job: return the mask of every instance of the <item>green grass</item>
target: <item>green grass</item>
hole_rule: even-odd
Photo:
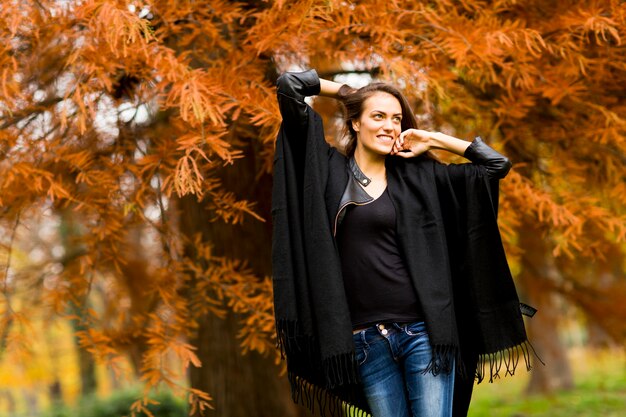
[[[614,352],[602,353],[588,353],[580,352],[571,354],[571,362],[575,378],[575,388],[569,391],[557,392],[544,396],[528,396],[524,394],[529,377],[523,374],[503,379],[492,384],[484,383],[476,386],[468,417],[626,417],[626,361],[623,354]]]
[[[602,417],[624,417],[626,413],[626,386],[619,389],[605,389],[576,387],[573,391],[559,393],[555,395],[525,398],[513,398],[505,399],[494,396],[476,396],[470,408],[469,417],[591,417],[595,416]]]
[[[96,396],[91,396],[81,399],[77,405],[73,407],[65,405],[53,405],[40,417],[122,417],[131,415],[131,404],[136,400],[142,396],[141,390],[132,388],[114,392],[110,395],[104,398],[99,398]],[[158,402],[147,406],[154,417],[184,417],[188,415],[187,407],[183,400],[164,390],[150,398]],[[139,417],[147,417],[146,413],[141,412],[136,414]]]

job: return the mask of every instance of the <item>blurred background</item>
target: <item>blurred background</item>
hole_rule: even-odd
[[[626,7],[622,1],[543,0],[337,1],[205,1],[3,0],[0,11],[0,416],[122,416],[126,415],[305,416],[305,408],[293,404],[274,336],[271,273],[271,189],[274,140],[280,124],[274,84],[281,71],[315,68],[322,77],[358,87],[375,80],[397,84],[410,99],[422,128],[442,131],[469,140],[478,135],[513,161],[514,169],[501,183],[499,223],[521,300],[540,310],[527,324],[530,340],[545,365],[535,361],[529,374],[520,365],[515,376],[477,385],[469,416],[622,416],[626,411],[626,262],[626,48]],[[328,142],[342,148],[341,111],[333,100],[314,98],[310,102],[324,117]],[[461,158],[440,154],[448,162],[464,162]]]

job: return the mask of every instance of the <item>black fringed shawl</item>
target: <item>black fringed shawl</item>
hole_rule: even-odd
[[[443,165],[424,157],[410,159],[387,157],[388,188],[397,213],[399,243],[422,305],[433,353],[429,372],[446,372],[451,358],[461,359],[463,352],[471,352],[480,358],[476,375],[480,383],[488,365],[491,381],[503,367],[506,373],[512,374],[522,353],[529,370],[527,341],[517,295],[507,263],[497,224],[498,181],[489,178],[484,167],[476,164]],[[350,176],[345,157],[326,144],[320,116],[307,106],[308,122],[299,128],[282,126],[276,144],[272,209],[273,223],[273,275],[275,310],[278,345],[286,357],[293,398],[311,409],[319,406],[322,414],[341,415],[341,409],[355,407],[358,414],[368,411],[359,383],[358,370],[354,357],[351,322],[342,280],[340,262],[332,231],[339,200]]]

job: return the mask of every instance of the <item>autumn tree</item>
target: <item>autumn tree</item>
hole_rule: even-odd
[[[262,77],[274,64],[232,47],[221,38],[226,30],[237,36],[248,14],[245,4],[216,3],[213,9],[196,10],[195,2],[155,3],[141,10],[126,2],[86,2],[70,4],[51,2],[11,3],[2,5],[3,38],[7,49],[3,52],[2,165],[2,211],[7,239],[3,313],[7,350],[19,350],[18,318],[69,314],[80,320],[78,334],[82,346],[115,370],[123,356],[128,356],[148,388],[162,382],[188,393],[194,414],[216,405],[222,414],[251,415],[259,407],[271,416],[292,408],[284,380],[278,378],[275,358],[268,244],[268,199],[262,196],[269,186],[273,138],[277,123],[272,84]],[[62,271],[52,270],[31,295],[42,301],[24,306],[15,294],[26,282],[11,279],[14,237],[24,228],[23,218],[44,211],[52,221],[70,213],[80,230],[72,236],[72,246],[82,250],[48,259],[63,265]],[[165,358],[173,351],[186,369],[192,363],[190,387],[185,386]],[[238,191],[254,191],[260,183],[254,204],[238,197]],[[245,70],[237,79],[223,63],[231,60]],[[251,353],[242,358],[240,346],[270,356],[270,361]],[[260,122],[259,115],[274,120],[257,130],[251,123]],[[98,293],[103,308],[89,308],[89,301]],[[261,80],[254,90],[248,89],[250,80]],[[235,236],[250,235],[247,245]],[[133,409],[140,411],[144,404],[138,401]],[[201,369],[196,347],[203,354]],[[256,401],[241,401],[256,395]],[[207,392],[216,397],[213,405]]]
[[[423,126],[468,138],[479,134],[510,157],[516,166],[501,186],[500,223],[522,294],[551,314],[537,314],[530,335],[541,352],[558,351],[558,341],[542,329],[559,321],[552,301],[555,294],[580,309],[618,343],[625,342],[623,254],[626,233],[625,138],[626,56],[621,43],[626,31],[626,10],[620,1],[378,1],[190,1],[155,0],[146,2],[92,0],[76,1],[4,1],[0,7],[0,220],[2,224],[2,346],[7,355],[22,350],[29,318],[70,314],[80,321],[77,331],[81,346],[113,368],[128,355],[148,388],[163,383],[188,394],[195,413],[214,405],[222,415],[282,415],[299,412],[291,406],[284,380],[277,377],[271,294],[269,206],[274,139],[280,123],[273,84],[280,71],[317,66],[326,77],[342,80],[355,72],[398,84],[410,96]],[[20,270],[14,259],[31,219],[58,222],[69,215],[77,228],[71,239],[72,253],[49,253],[45,273],[38,280]],[[173,352],[189,372],[189,386],[166,358]],[[340,144],[330,128],[328,141]]]

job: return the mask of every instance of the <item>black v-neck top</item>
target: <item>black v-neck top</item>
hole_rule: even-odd
[[[396,211],[386,189],[381,196],[368,204],[349,206],[337,234],[337,241],[342,267],[342,272],[352,321],[353,329],[360,329],[379,322],[410,322],[423,320],[423,315],[417,295],[396,240]]]

